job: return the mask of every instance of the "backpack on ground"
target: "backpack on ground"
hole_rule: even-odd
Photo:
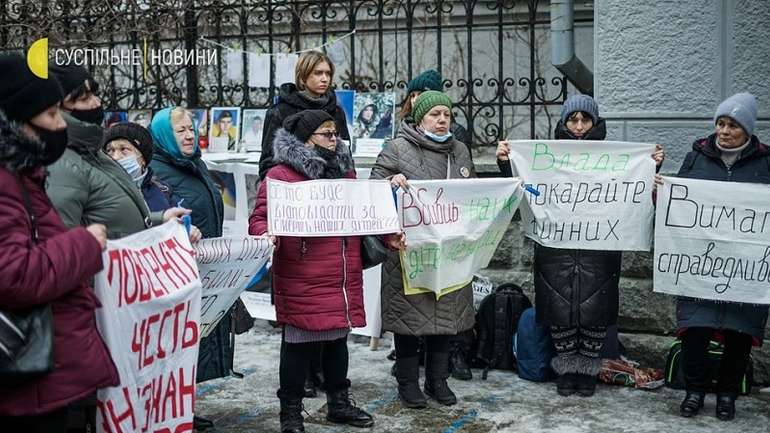
[[[476,316],[476,348],[475,352],[476,363],[484,368],[482,379],[486,379],[489,369],[513,370],[515,366],[512,347],[513,337],[518,325],[519,319],[524,311],[532,306],[531,302],[517,284],[507,283],[498,287],[481,301]]]
[[[550,329],[546,326],[537,323],[535,308],[528,308],[522,313],[513,342],[513,352],[519,377],[526,380],[537,382],[544,382],[552,380],[556,376],[550,365],[552,359],[556,353],[550,333]]]
[[[682,341],[677,338],[672,344],[667,357],[666,364],[664,372],[666,385],[674,389],[684,389],[685,385],[682,359],[683,355],[682,346]],[[710,341],[707,353],[709,377],[712,385],[712,389],[716,389],[719,367],[723,354],[724,349],[723,345],[715,341]],[[740,383],[740,394],[745,395],[749,395],[753,381],[753,358],[750,356],[746,371],[743,376]]]

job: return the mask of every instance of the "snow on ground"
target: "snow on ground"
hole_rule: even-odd
[[[643,391],[616,386],[600,385],[592,398],[558,396],[553,383],[539,384],[521,380],[512,372],[490,371],[488,381],[482,381],[480,371],[474,370],[474,379],[467,382],[450,379],[450,386],[458,396],[459,404],[446,408],[432,401],[426,410],[403,409],[397,398],[395,380],[390,374],[391,362],[385,359],[390,347],[387,340],[378,351],[370,351],[367,339],[354,336],[349,338],[351,393],[358,404],[375,416],[375,426],[370,429],[360,429],[328,423],[325,419],[326,398],[321,392],[317,398],[304,400],[306,431],[324,433],[339,432],[384,433],[407,432],[472,433],[491,432],[542,433],[621,432],[770,432],[770,393],[756,393],[738,400],[736,420],[727,423],[714,417],[714,395],[708,396],[705,407],[697,418],[687,419],[678,416],[678,407],[684,392],[665,388],[655,391]],[[258,325],[248,333],[237,337],[235,369],[245,374],[244,380],[233,377],[203,383],[198,386],[197,414],[215,421],[215,428],[206,431],[210,433],[279,432],[277,388],[280,332],[269,327],[265,322],[257,321]]]

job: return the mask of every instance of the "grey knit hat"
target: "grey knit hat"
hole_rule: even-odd
[[[567,120],[572,113],[577,112],[585,112],[591,117],[594,124],[598,123],[599,113],[598,106],[593,98],[587,95],[578,94],[569,97],[563,105],[560,117],[562,124],[566,124]]]
[[[755,124],[757,117],[757,102],[755,96],[746,92],[733,95],[720,103],[715,113],[714,120],[715,124],[719,117],[727,116],[736,121],[742,127],[749,137],[753,135]]]

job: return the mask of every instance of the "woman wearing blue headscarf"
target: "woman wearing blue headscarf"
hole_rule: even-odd
[[[200,229],[204,238],[220,237],[222,233],[223,214],[224,214],[222,198],[201,158],[201,154],[198,144],[197,130],[194,125],[191,114],[183,107],[168,107],[156,113],[152,120],[150,129],[155,146],[155,151],[150,165],[157,177],[170,186],[177,196],[184,200],[182,205],[192,210],[192,223]]]
[[[223,203],[221,195],[214,183],[209,172],[201,158],[201,152],[198,146],[197,130],[190,112],[181,107],[168,107],[156,113],[151,122],[150,130],[155,147],[150,166],[159,179],[169,185],[176,195],[183,200],[182,206],[192,210],[192,223],[200,229],[204,238],[220,237],[222,233],[223,213]],[[230,375],[233,367],[234,346],[231,339],[231,322],[229,312],[211,333],[200,341],[197,379],[198,383],[212,379]],[[195,417],[195,423],[198,430],[212,425],[210,421]]]

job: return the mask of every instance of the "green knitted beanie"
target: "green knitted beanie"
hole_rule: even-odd
[[[439,72],[433,69],[425,71],[410,81],[407,86],[407,94],[413,91],[421,91],[432,90],[441,91],[443,88],[442,78]]]
[[[432,109],[437,106],[445,106],[451,109],[452,105],[452,101],[449,96],[442,92],[430,90],[422,93],[417,97],[414,103],[412,114],[415,123],[419,123],[426,114]]]

